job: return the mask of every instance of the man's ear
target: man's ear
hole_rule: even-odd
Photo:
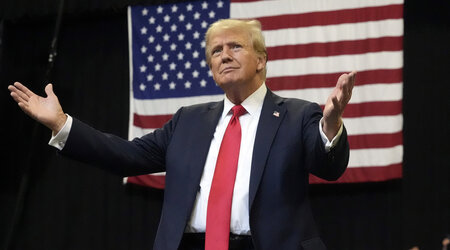
[[[258,56],[257,59],[257,72],[259,72],[263,70],[266,66],[267,59],[265,58],[267,57],[262,56]]]

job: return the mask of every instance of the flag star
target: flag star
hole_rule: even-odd
[[[178,52],[177,58],[178,56],[178,60],[183,60],[184,56],[184,54],[180,52],[179,54]]]
[[[195,58],[198,58],[199,56],[199,52],[198,51],[194,51],[192,55],[194,59]]]
[[[169,41],[170,37],[167,33],[163,36],[164,41]]]
[[[187,11],[192,11],[193,7],[193,5],[192,4],[188,4],[187,7]]]
[[[174,32],[177,30],[177,27],[174,23],[171,27],[171,31]]]
[[[217,7],[220,8],[222,8],[224,3],[222,1],[218,1],[217,3]]]
[[[169,85],[170,89],[175,89],[176,85],[174,82],[171,82]]]
[[[152,74],[148,74],[147,77],[147,81],[152,81],[154,76]]]
[[[140,72],[145,72],[147,68],[145,65],[141,65],[140,68]]]
[[[185,48],[188,50],[190,50],[192,46],[193,45],[189,42],[185,44]]]
[[[202,9],[207,9],[208,7],[208,3],[207,2],[203,2],[202,5]]]
[[[188,82],[185,82],[184,86],[185,84],[185,88],[191,88],[191,82],[187,81]]]
[[[191,68],[191,64],[188,60],[185,64],[185,69],[190,69]]]
[[[189,23],[187,24],[186,25],[186,30],[191,30],[192,29],[192,25],[193,24]]]
[[[176,65],[173,61],[169,66],[170,70],[175,70],[176,69]]]
[[[170,22],[170,16],[166,14],[164,17],[164,22]]]
[[[194,19],[197,19],[195,20],[199,19],[201,14],[198,12],[197,11],[194,15]]]
[[[212,77],[212,73],[210,69],[208,72],[208,76],[211,77]]]
[[[206,61],[204,60],[203,59],[200,63],[201,67],[206,67]]]
[[[163,61],[167,61],[169,56],[167,53],[164,53],[162,56]]]
[[[200,86],[202,87],[206,87],[207,82],[203,79],[200,81]]]
[[[171,11],[173,12],[177,12],[178,8],[176,5],[173,5]]]
[[[146,87],[146,85],[142,83],[139,85],[139,87],[141,91],[145,91]]]
[[[184,40],[184,35],[185,34],[181,33],[178,35],[178,39],[179,41]]]
[[[204,48],[205,48],[206,44],[204,40],[201,42],[201,47]]]
[[[159,44],[158,44],[155,46],[155,50],[159,52],[162,50],[162,46]]]
[[[155,71],[160,71],[161,67],[161,66],[158,62],[155,66]]]
[[[209,16],[210,18],[214,18],[215,16],[215,12],[214,11],[210,11],[209,14]]]
[[[142,54],[146,53],[147,49],[147,47],[143,46],[141,48],[141,52]]]
[[[149,43],[153,43],[155,39],[153,36],[150,36],[148,39],[148,41]]]
[[[178,17],[179,21],[182,22],[184,21],[185,17],[183,14],[180,14]]]
[[[156,27],[156,31],[157,33],[161,33],[163,28],[161,25],[159,25]]]
[[[173,42],[170,46],[170,48],[172,51],[176,50],[177,45],[174,43]]]
[[[192,71],[193,78],[197,78],[199,75],[199,73],[196,69],[193,73]]]
[[[163,7],[161,6],[160,5],[157,9],[157,13],[162,13],[163,11]]]
[[[196,31],[193,35],[194,39],[198,39],[200,37],[200,33]]]
[[[148,62],[153,62],[154,60],[154,56],[153,55],[149,55],[147,58]]]
[[[154,24],[155,23],[155,19],[153,16],[148,19],[148,20],[150,24]]]
[[[146,16],[148,13],[148,9],[146,8],[145,7],[142,11],[142,16]]]
[[[159,83],[156,83],[154,86],[154,90],[158,90],[156,91],[160,90],[161,86]]]
[[[145,27],[143,27],[140,29],[141,33],[142,34],[147,34],[147,28]]]
[[[202,29],[203,28],[207,28],[208,24],[206,21],[203,21],[201,24]]]
[[[180,70],[177,74],[177,78],[179,79],[183,79],[183,74]]]
[[[168,78],[168,75],[165,71],[162,75],[162,79],[165,80],[169,79]]]

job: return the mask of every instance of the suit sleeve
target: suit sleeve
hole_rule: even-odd
[[[303,143],[306,151],[305,165],[310,172],[320,178],[327,180],[337,180],[344,172],[346,170],[349,158],[349,147],[346,130],[344,125],[341,136],[335,146],[327,153],[320,134],[319,128],[319,122],[323,115],[320,106],[314,103],[312,103],[306,108],[303,123],[303,129],[304,139]]]
[[[118,136],[101,132],[82,122],[74,118],[71,130],[65,146],[59,153],[63,155],[78,161],[94,165],[121,176],[131,176],[165,171],[165,160],[166,150],[169,144],[181,112],[181,108],[163,127],[140,138],[136,138],[131,141],[126,140]]]

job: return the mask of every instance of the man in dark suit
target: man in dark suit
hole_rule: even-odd
[[[267,54],[259,21],[221,20],[210,26],[206,35],[206,57],[215,81],[225,92],[224,101],[181,107],[169,122],[160,129],[130,142],[118,137],[98,131],[64,113],[50,83],[45,89],[48,96],[44,98],[36,95],[22,84],[16,83],[8,87],[12,96],[23,111],[52,130],[53,134],[50,144],[58,148],[63,155],[99,166],[124,176],[166,171],[166,182],[163,208],[154,249],[206,249],[220,249],[326,249],[316,230],[308,198],[308,178],[309,172],[327,180],[336,180],[346,169],[349,153],[346,131],[342,122],[342,114],[350,99],[356,72],[342,75],[327,101],[323,112],[317,104],[303,100],[283,98],[272,93],[265,85]],[[216,213],[216,200],[227,203],[226,214]],[[231,188],[220,179],[233,168]],[[223,145],[233,140],[238,142],[223,153]],[[228,132],[232,123],[239,132]],[[219,170],[223,161],[227,162],[225,170]],[[229,139],[230,133],[235,133],[238,139]],[[217,227],[225,222],[226,230]]]

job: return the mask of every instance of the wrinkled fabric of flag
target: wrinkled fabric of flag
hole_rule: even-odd
[[[223,100],[223,91],[215,84],[205,58],[205,32],[211,23],[223,18],[256,19],[261,22],[268,52],[267,75],[266,85],[279,96],[297,98],[316,102],[323,107],[339,76],[353,70],[359,71],[351,100],[344,113],[344,123],[347,129],[350,148],[350,157],[348,169],[337,183],[349,183],[383,181],[402,177],[403,141],[402,131],[403,123],[402,107],[403,33],[403,0],[381,0],[377,1],[363,0],[334,1],[330,0],[312,1],[282,0],[276,1],[194,1],[171,4],[144,6],[129,6],[128,11],[130,70],[130,103],[129,140],[139,137],[160,127],[182,106],[212,101]],[[164,189],[164,172],[125,178],[123,182]],[[326,182],[311,175],[310,184]]]

